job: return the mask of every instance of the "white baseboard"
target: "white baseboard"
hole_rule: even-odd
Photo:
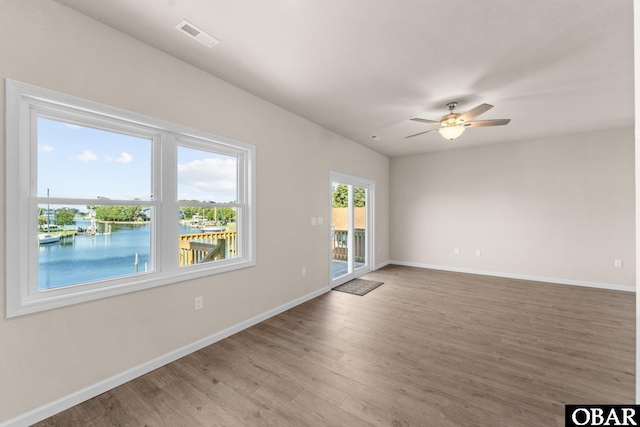
[[[38,422],[94,397],[165,365],[239,332],[278,314],[330,291],[331,287],[326,287],[280,306],[207,337],[183,347],[97,383],[4,422],[0,423],[0,427],[26,427]]]
[[[636,292],[636,288],[632,286],[621,285],[563,279],[540,276],[533,276],[499,272],[452,267],[399,261],[391,261],[387,264],[393,264],[414,267],[439,270],[474,274],[525,280],[542,282],[556,284],[589,287],[629,292]]]
[[[392,261],[388,260],[384,262],[375,266],[374,270],[377,270],[393,263]]]

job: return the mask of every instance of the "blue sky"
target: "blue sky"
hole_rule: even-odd
[[[151,192],[151,140],[46,119],[38,118],[38,196],[46,197],[48,188],[52,197],[97,199],[101,197],[129,200],[136,199],[149,200]],[[224,202],[236,200],[236,159],[204,151],[180,147],[178,151],[178,199]]]

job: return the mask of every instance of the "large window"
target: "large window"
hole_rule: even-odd
[[[7,188],[6,213],[7,317],[23,314],[255,265],[255,149],[252,145],[7,80]]]

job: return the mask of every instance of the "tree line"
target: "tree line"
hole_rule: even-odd
[[[229,222],[236,222],[236,212],[235,208],[220,207],[214,208],[207,208],[188,206],[180,207],[186,220],[191,220],[196,214],[208,221],[214,221],[217,223],[225,224]]]
[[[145,207],[139,206],[97,206],[95,209],[96,215],[96,219],[104,221],[124,221],[128,222],[146,219],[146,216],[140,215]],[[214,221],[224,223],[235,222],[236,218],[236,209],[223,207],[211,208],[207,208],[188,206],[181,206],[180,209],[184,218],[188,220],[193,219],[194,215],[198,214],[208,221]]]
[[[140,206],[122,206],[115,205],[111,206],[96,206],[95,211],[97,220],[105,221],[126,222],[138,221],[141,220],[140,215],[144,207]]]
[[[40,226],[44,226],[53,222],[55,224],[59,226],[71,225],[75,223],[74,217],[79,211],[75,208],[68,208],[64,207],[64,208],[57,209],[53,215],[47,213],[45,209],[40,208],[39,211],[38,221]]]
[[[142,206],[104,205],[99,206],[87,206],[87,209],[95,211],[95,218],[100,221],[127,222],[142,221],[148,219],[142,212],[147,208]],[[236,210],[233,208],[222,207],[212,208],[205,208],[189,206],[179,207],[185,219],[190,220],[197,214],[206,220],[223,223],[236,222]],[[61,226],[75,224],[74,217],[81,212],[77,209],[64,207],[56,209],[54,213],[50,213],[48,219],[46,210],[40,208],[39,215],[39,225],[45,225],[48,221]]]
[[[339,207],[348,207],[348,186],[344,184],[340,184],[333,190],[332,201],[332,205],[334,208]],[[354,207],[364,207],[366,200],[366,190],[361,187],[354,187],[353,195],[354,201]]]

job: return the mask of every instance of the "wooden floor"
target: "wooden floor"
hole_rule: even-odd
[[[633,403],[635,386],[635,294],[629,293],[396,266],[389,266],[363,277],[386,283],[363,297],[337,292],[330,292],[42,422],[39,426],[370,426],[564,426],[565,403]]]

